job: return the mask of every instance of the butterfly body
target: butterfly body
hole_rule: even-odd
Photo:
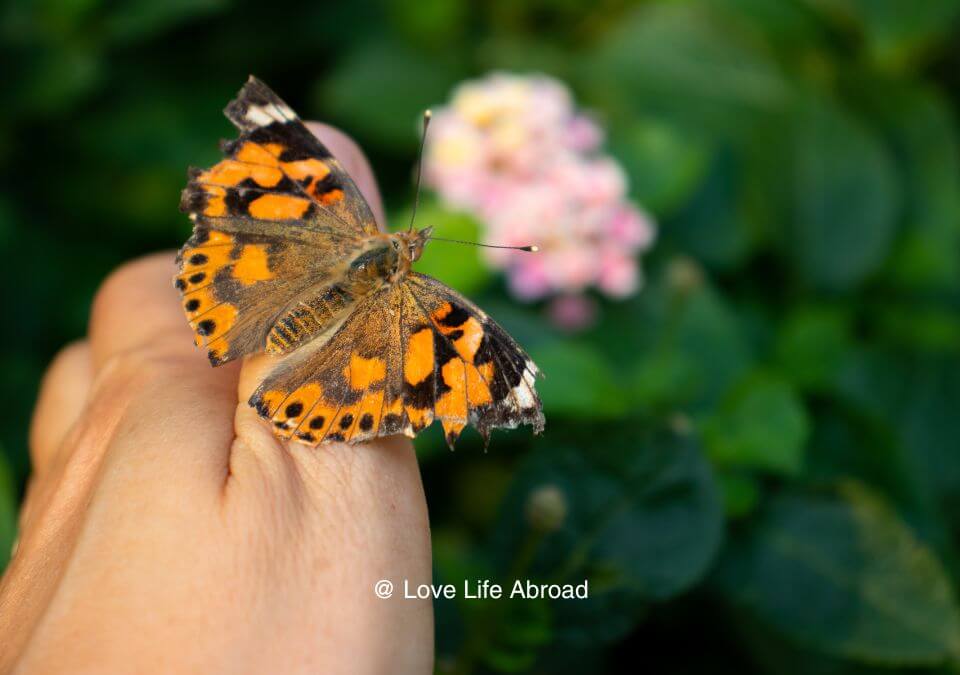
[[[496,323],[469,301],[437,281],[411,270],[430,236],[431,228],[382,234],[360,192],[339,163],[277,96],[253,77],[225,112],[241,130],[241,137],[223,146],[228,157],[207,171],[192,170],[180,204],[194,222],[194,233],[178,254],[179,272],[174,280],[198,344],[205,347],[213,366],[257,351],[276,355],[280,360],[249,401],[272,424],[277,435],[314,445],[333,441],[358,442],[401,432],[411,437],[439,418],[451,447],[466,424],[473,424],[486,439],[491,429],[529,424],[541,432],[544,420],[534,385],[537,367]]]
[[[419,258],[430,229],[417,231],[374,235],[358,240],[355,250],[348,253],[340,263],[334,265],[319,278],[323,281],[305,295],[308,300],[298,298],[295,304],[277,320],[267,337],[266,352],[276,354],[284,354],[300,346],[305,339],[334,325],[354,308],[357,302],[388,284],[399,283],[410,270],[411,264]]]

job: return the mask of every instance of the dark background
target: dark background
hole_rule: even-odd
[[[437,582],[490,577],[592,582],[590,601],[449,602],[437,605],[438,668],[444,672],[763,672],[780,673],[955,672],[960,664],[960,624],[955,587],[960,571],[960,163],[958,140],[960,2],[877,0],[728,0],[657,2],[547,0],[328,2],[9,0],[0,9],[3,104],[0,108],[0,239],[3,243],[5,348],[0,353],[0,566],[15,535],[15,512],[29,468],[25,436],[39,378],[57,348],[83,335],[92,293],[109,270],[135,255],[180,245],[190,227],[176,207],[188,164],[207,166],[218,158],[217,140],[233,133],[220,111],[251,72],[265,80],[305,117],[337,124],[360,141],[378,172],[393,223],[409,211],[419,111],[447,100],[457,82],[497,69],[548,73],[564,80],[610,132],[607,147],[630,175],[632,196],[659,220],[659,241],[643,261],[648,285],[632,300],[601,303],[598,325],[578,335],[559,334],[544,319],[541,307],[518,304],[471,248],[423,258],[423,266],[473,296],[525,344],[548,377],[540,384],[549,426],[541,439],[523,432],[497,434],[487,455],[471,431],[451,455],[434,429],[418,440],[433,525]],[[423,223],[471,228],[428,198]]]

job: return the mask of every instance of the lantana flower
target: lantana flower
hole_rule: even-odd
[[[551,299],[548,315],[559,325],[574,328],[589,324],[596,312],[585,293],[590,287],[609,297],[621,298],[634,294],[642,282],[637,255],[648,248],[654,239],[654,224],[648,215],[628,199],[626,175],[620,165],[600,151],[604,133],[592,118],[575,108],[569,89],[554,78],[497,73],[458,86],[449,104],[435,111],[425,159],[425,179],[450,206],[472,213],[483,226],[483,243],[520,246],[535,243],[541,250],[535,254],[498,249],[484,249],[484,256],[493,267],[505,270],[511,293],[523,300]]]

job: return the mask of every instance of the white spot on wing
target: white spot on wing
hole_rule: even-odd
[[[250,105],[248,108],[245,117],[248,122],[258,127],[267,126],[274,122],[286,123],[286,122],[297,119],[296,113],[286,105],[281,103],[270,103],[266,106]]]
[[[279,114],[278,121],[283,121],[295,119],[297,116],[295,112],[290,108],[286,105],[281,103],[282,104],[274,104],[273,108],[274,107]]]
[[[250,106],[247,111],[245,116],[248,121],[258,126],[266,126],[270,124],[274,121],[274,117],[267,112],[267,110],[259,106]]]
[[[524,386],[522,382],[513,388],[513,392],[519,405],[523,409],[533,407],[535,403],[533,396],[528,386]]]

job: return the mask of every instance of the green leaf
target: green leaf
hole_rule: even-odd
[[[955,0],[942,0],[910,4],[895,0],[818,0],[814,2],[807,0],[810,4],[843,21],[856,24],[865,35],[869,54],[875,63],[890,70],[901,71],[921,60],[935,47],[937,42],[950,35],[950,29],[960,12],[960,3]]]
[[[590,579],[590,598],[555,603],[556,630],[561,638],[585,643],[615,639],[634,624],[647,602],[668,598],[692,586],[704,575],[719,546],[723,518],[712,474],[693,438],[665,434],[641,443],[626,437],[608,436],[603,445],[588,452],[572,447],[552,447],[531,457],[522,466],[504,505],[493,543],[502,568],[519,574],[568,584]],[[551,507],[562,510],[558,528],[538,533],[528,521],[532,500],[542,498],[547,487],[562,500]],[[518,561],[529,555],[529,562],[518,569]]]
[[[162,3],[151,0],[137,0],[132,2],[128,0],[113,8],[105,19],[103,29],[111,41],[121,43],[139,42],[178,24],[187,22],[213,13],[226,7],[228,0],[166,0]]]
[[[536,661],[539,648],[549,642],[552,638],[550,602],[544,599],[505,598],[498,601],[503,604],[498,613],[496,626],[490,643],[483,653],[483,661],[493,670],[510,673],[528,671]],[[509,593],[509,588],[504,588],[505,595]]]
[[[634,407],[643,407],[643,415],[651,412],[646,405],[656,408],[677,407],[688,413],[695,414],[710,410],[727,390],[751,365],[752,355],[745,333],[744,323],[727,298],[711,286],[702,267],[688,258],[679,257],[652,271],[650,284],[633,299],[605,306],[597,325],[589,334],[590,343],[602,350],[608,362],[617,364],[618,375],[622,375]]]
[[[904,220],[906,227],[903,240],[894,250],[891,265],[895,282],[911,290],[955,289],[960,287],[960,258],[955,254],[960,246],[960,138],[954,119],[954,112],[942,93],[926,87],[883,82],[871,100],[874,112],[884,120],[898,158],[905,188]]]
[[[645,411],[653,410],[668,411],[682,406],[696,394],[700,381],[700,373],[697,363],[687,354],[671,346],[659,350],[652,350],[641,354],[634,368],[633,391],[636,406]]]
[[[706,143],[664,121],[651,118],[640,118],[618,127],[614,127],[610,145],[612,151],[622,163],[629,177],[631,195],[650,211],[662,214],[676,209],[687,199],[704,176],[709,166],[710,154]]]
[[[676,300],[672,325],[667,326],[667,339],[696,364],[699,378],[698,393],[691,402],[695,410],[709,410],[723,394],[750,366],[751,356],[744,332],[738,317],[726,300],[716,290],[704,285],[684,298]]]
[[[601,419],[622,416],[628,409],[628,400],[616,379],[612,366],[601,353],[585,342],[563,341],[558,340],[531,346],[529,353],[544,375],[537,384],[546,415],[559,415],[571,418]]]
[[[960,358],[930,358],[914,365],[904,391],[908,392],[901,405],[894,413],[900,438],[907,449],[910,462],[926,488],[926,492],[940,502],[946,515],[951,519],[955,528],[960,524],[960,453],[957,448],[960,437],[960,418],[957,414],[957,406],[960,401]]]
[[[822,306],[801,306],[793,310],[780,324],[775,347],[776,359],[782,370],[796,387],[817,391],[825,390],[834,382],[845,360],[846,354],[851,347],[850,320],[848,315],[839,309]]]
[[[760,502],[760,487],[758,481],[753,476],[721,470],[717,475],[717,479],[727,516],[733,518],[742,517],[752,512]]]
[[[598,44],[596,52],[585,60],[583,68],[583,85],[595,100],[614,110],[664,116],[693,129],[708,130],[716,134],[740,134],[745,127],[744,120],[778,111],[789,98],[789,90],[767,48],[754,34],[746,32],[703,4],[683,3],[655,3],[642,6],[619,22]]]
[[[664,240],[675,242],[683,251],[708,265],[723,268],[729,268],[739,264],[748,253],[753,242],[745,220],[739,212],[738,204],[740,168],[732,152],[720,152],[714,157],[703,182],[683,207],[666,222],[662,228]]]
[[[480,69],[488,71],[511,71],[515,73],[542,73],[569,83],[575,76],[579,64],[571,58],[569,50],[557,43],[540,39],[530,35],[498,33],[493,35],[479,43],[476,53]]]
[[[425,0],[418,2],[414,10],[409,3],[400,0],[387,0],[386,5],[389,17],[400,33],[421,44],[440,47],[448,46],[462,39],[462,34],[469,16],[468,3],[464,0]]]
[[[70,108],[99,85],[104,75],[104,61],[100,50],[82,41],[71,41],[56,48],[39,51],[22,64],[12,88],[16,93],[15,107],[29,114],[51,115]]]
[[[826,31],[820,20],[799,2],[779,2],[775,0],[710,0],[714,5],[764,36],[774,50],[789,57],[801,53],[808,53],[821,46],[826,40]]]
[[[446,99],[450,90],[465,73],[454,58],[438,58],[389,41],[379,41],[355,49],[345,57],[336,69],[320,86],[317,95],[327,108],[344,121],[352,132],[396,149],[414,149],[418,139],[418,122],[424,110]]]
[[[888,150],[866,126],[834,103],[811,96],[798,109],[794,128],[789,133],[794,174],[789,206],[794,218],[790,234],[789,248],[802,275],[818,286],[833,289],[845,289],[855,286],[876,270],[888,254],[893,238],[900,201],[900,188]]]
[[[764,375],[752,375],[733,388],[716,411],[702,422],[703,437],[710,459],[720,465],[759,469],[782,475],[798,475],[803,463],[804,448],[809,432],[809,421],[802,401],[789,384],[775,377]]]
[[[852,353],[843,369],[838,392],[845,403],[858,411],[864,425],[869,425],[882,444],[875,440],[867,452],[862,445],[842,436],[824,454],[834,462],[845,457],[847,464],[841,466],[849,471],[852,464],[872,471],[870,481],[888,486],[902,486],[898,491],[911,498],[909,503],[925,500],[938,507],[956,528],[960,523],[960,455],[956,450],[956,439],[960,437],[960,419],[956,414],[956,401],[960,399],[960,358],[953,356],[927,355],[908,359],[897,351],[874,349]]]
[[[937,558],[921,543],[881,498],[857,483],[849,482],[828,494],[791,494],[778,497],[746,536],[729,547],[717,578],[723,591],[736,604],[790,638],[826,654],[875,664],[896,665],[935,665],[960,655],[960,617],[949,578]]]

